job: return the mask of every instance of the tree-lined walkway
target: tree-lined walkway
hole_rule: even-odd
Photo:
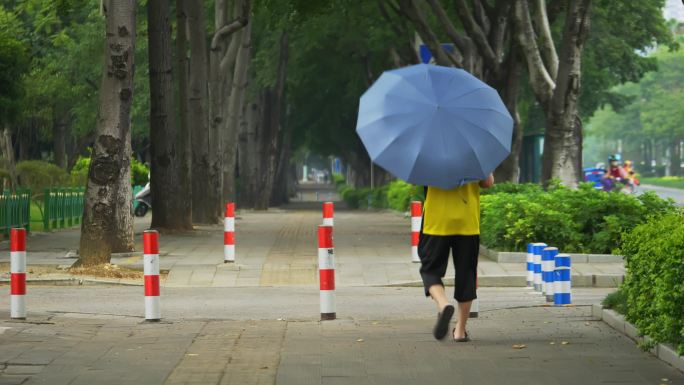
[[[302,286],[316,286],[318,281],[316,229],[322,220],[320,211],[300,211],[270,210],[266,212],[239,211],[236,221],[236,264],[223,264],[223,226],[198,226],[193,233],[160,235],[160,267],[169,273],[163,285],[167,287]],[[394,212],[338,211],[335,216],[336,282],[338,286],[392,285],[420,285],[419,265],[410,261],[410,220],[402,215]],[[28,241],[28,265],[43,264],[67,265],[76,259],[62,258],[70,251],[78,248],[78,230],[68,230],[31,237]],[[497,263],[481,256],[478,273],[481,286],[519,286],[525,284],[525,263]],[[624,271],[623,263],[578,264],[574,265],[574,273],[587,285],[614,286],[621,281]],[[114,257],[111,263],[142,270],[142,249],[140,232],[150,224],[143,219],[136,224],[136,253]],[[0,253],[0,263],[9,261],[9,253]],[[447,282],[451,282],[453,271],[451,267],[447,273]],[[6,241],[0,247],[7,250]]]

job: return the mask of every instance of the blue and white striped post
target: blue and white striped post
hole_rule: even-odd
[[[554,305],[558,306],[569,305],[572,303],[571,294],[571,256],[567,254],[558,254],[555,258],[555,269],[554,276],[555,274],[554,291]]]
[[[533,249],[534,243],[528,243],[527,246],[526,265],[527,277],[526,279],[528,287],[533,287],[534,283],[534,258]]]
[[[555,247],[546,247],[542,252],[542,292],[546,297],[546,302],[554,302],[554,286],[555,258],[558,253],[558,249]]]
[[[542,258],[541,254],[543,249],[548,246],[544,243],[534,243],[533,248],[534,276],[533,285],[535,291],[540,292],[542,291]]]

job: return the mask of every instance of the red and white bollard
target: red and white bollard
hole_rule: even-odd
[[[333,226],[334,210],[334,206],[333,202],[324,202],[323,205],[323,225],[326,226]]]
[[[12,228],[10,231],[10,251],[11,265],[10,286],[11,306],[10,317],[13,319],[26,319],[26,304],[25,300],[26,294],[26,230],[23,228]]]
[[[335,293],[335,271],[334,258],[333,235],[333,230],[332,226],[322,225],[318,227],[318,256],[319,272],[320,294],[320,306],[321,320],[332,320],[336,319]]]
[[[159,254],[158,239],[159,235],[156,230],[146,230],[143,234],[144,262],[144,278],[145,300],[145,321],[158,321],[161,319],[160,312],[160,297]]]
[[[235,234],[234,236],[235,228],[235,204],[231,202],[226,204],[224,223],[224,263],[233,263],[235,260]]]
[[[418,250],[419,238],[421,229],[422,221],[422,203],[419,201],[411,201],[411,232],[412,230],[411,246],[412,262],[419,263],[420,259],[418,254]]]

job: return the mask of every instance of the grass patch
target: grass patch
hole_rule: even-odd
[[[611,309],[621,314],[626,314],[627,308],[627,296],[622,290],[618,289],[618,290],[607,295],[602,302],[603,306],[608,309]]]
[[[73,267],[68,270],[72,275],[80,275],[110,278],[142,279],[144,275],[142,271],[134,270],[126,268],[123,268],[117,265],[107,263],[101,265],[82,267]]]
[[[36,202],[32,201],[30,207],[30,223],[31,231],[44,231],[43,216],[41,209]]]
[[[668,176],[670,177],[653,177],[641,178],[641,184],[647,184],[665,187],[684,189],[684,177]]]

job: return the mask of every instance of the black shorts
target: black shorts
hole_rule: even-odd
[[[466,302],[476,299],[476,283],[479,248],[479,235],[472,235],[466,236],[462,235],[442,236],[421,234],[419,239],[418,252],[421,262],[420,272],[424,284],[426,297],[430,295],[428,289],[435,284],[443,285],[442,279],[445,275],[447,269],[450,251],[452,251],[455,270],[455,289],[454,298],[459,302]]]

